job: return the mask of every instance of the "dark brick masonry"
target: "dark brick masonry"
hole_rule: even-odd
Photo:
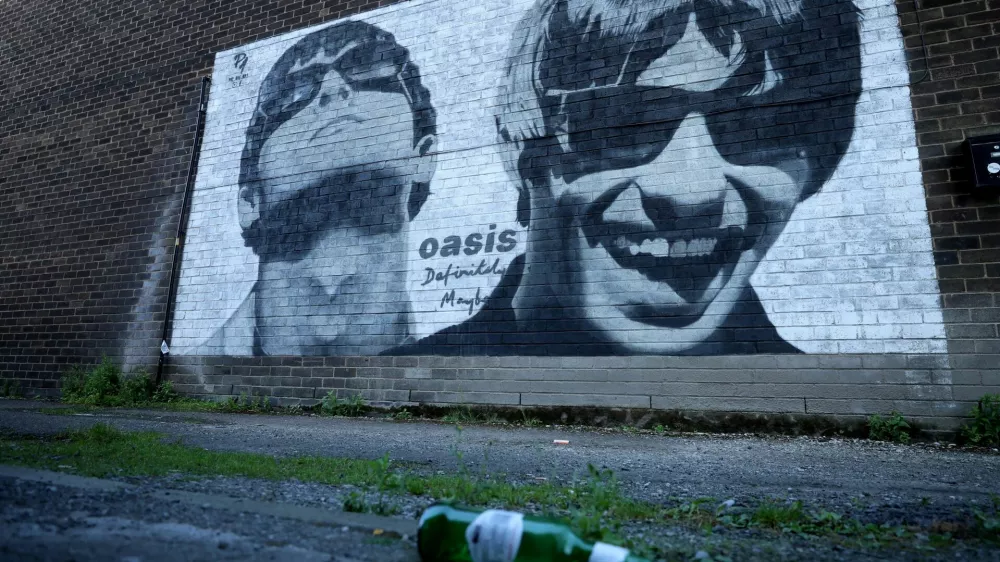
[[[109,354],[133,364],[155,364],[163,320],[174,233],[194,138],[200,79],[211,74],[215,52],[393,2],[294,2],[273,0],[189,1],[36,0],[0,2],[0,260],[0,377],[17,380],[28,393],[52,391],[64,366]],[[966,136],[1000,132],[1000,0],[941,1],[935,0],[901,0],[897,5],[913,71],[913,106],[952,354],[1000,354],[1000,194],[971,194],[960,145]],[[795,382],[852,370],[860,397],[843,388],[787,390],[787,404],[773,402],[778,395],[721,400],[710,392],[694,389],[689,400],[672,387],[663,390],[664,404],[655,403],[661,389],[632,389],[607,405],[630,406],[636,399],[660,408],[700,409],[708,404],[733,410],[773,408],[835,414],[891,408],[902,395],[870,396],[891,382],[929,385],[945,374],[968,393],[926,397],[912,415],[939,416],[956,401],[968,403],[996,382],[997,355],[952,356],[950,373],[938,364],[920,366],[916,358],[883,357],[869,367],[865,357],[801,358],[809,372],[793,372]],[[251,357],[228,365],[174,365],[178,383],[201,387],[202,394],[229,393],[241,387],[291,399],[316,399],[319,391],[367,389],[375,400],[423,400],[402,374],[429,377],[418,391],[469,400],[472,393],[494,404],[517,395],[520,404],[529,404],[532,393],[518,387],[456,380],[459,368],[484,370],[486,364],[465,365],[457,359],[431,367],[394,363],[375,374],[350,366],[314,365],[315,358],[291,359],[295,373]],[[746,362],[777,361],[774,357],[745,358],[728,370],[705,358],[674,365],[679,385],[702,360],[698,380],[733,386],[728,377],[751,377],[744,382],[786,384],[783,374],[766,362],[751,371]],[[584,365],[560,364],[561,372],[546,364],[546,377],[556,381],[569,368],[575,381]],[[533,365],[509,357],[515,376],[532,373]],[[655,358],[656,380],[664,380],[663,358]],[[205,380],[207,369],[220,380]],[[864,396],[873,404],[859,407]]]
[[[51,392],[66,364],[95,360],[103,354],[125,358],[130,364],[155,364],[163,320],[176,223],[194,138],[201,77],[211,75],[214,53],[266,37],[375,8],[391,2],[240,0],[135,0],[42,0],[0,2],[0,197],[0,372],[5,380],[13,378],[26,393]]]
[[[1000,322],[1000,192],[975,193],[971,186],[963,146],[966,137],[1000,133],[1000,1],[996,0],[899,0],[897,4],[905,43],[911,63],[912,102],[939,280],[951,354],[1000,353],[998,326]]]

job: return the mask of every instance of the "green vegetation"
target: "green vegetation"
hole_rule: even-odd
[[[375,486],[378,493],[378,501],[371,507],[370,511],[375,514],[388,516],[398,513],[398,507],[390,503],[386,497],[388,493],[401,489],[403,485],[403,477],[392,470],[392,465],[389,454],[387,452],[384,456],[374,461],[372,477],[375,481]]]
[[[0,397],[7,398],[20,398],[23,396],[18,382],[12,379],[3,379],[0,383]]]
[[[876,413],[868,418],[869,434],[869,438],[873,440],[900,443],[909,443],[911,439],[911,426],[900,413],[896,411],[892,411],[886,418]]]
[[[370,408],[366,403],[360,394],[355,394],[348,399],[342,401],[338,398],[335,390],[331,390],[323,399],[320,405],[320,413],[324,415],[336,416],[355,417],[363,416]]]
[[[399,421],[409,421],[413,419],[413,413],[404,408],[403,409],[396,411],[392,414],[393,419]]]
[[[463,424],[473,424],[496,425],[503,424],[504,420],[497,414],[488,410],[476,409],[470,406],[460,406],[452,409],[440,419],[446,423]]]
[[[403,488],[404,477],[392,470],[392,464],[388,452],[382,457],[370,462],[368,469],[368,482],[373,483],[376,490],[378,499],[375,503],[370,503],[367,499],[364,492],[358,491],[351,491],[343,503],[343,509],[348,512],[369,513],[386,516],[394,515],[399,512],[399,508],[388,500],[387,494]]]
[[[613,472],[589,466],[586,474],[565,486],[547,482],[514,484],[481,471],[473,472],[467,469],[458,442],[453,450],[462,467],[458,474],[421,474],[391,461],[388,455],[374,461],[318,457],[279,458],[258,454],[210,451],[167,441],[155,433],[124,433],[99,423],[88,430],[68,433],[54,438],[0,437],[0,458],[2,462],[51,469],[61,469],[88,476],[163,476],[176,471],[192,476],[218,475],[280,480],[297,479],[301,481],[356,487],[344,502],[344,510],[390,514],[399,512],[391,499],[401,493],[455,501],[470,505],[536,510],[543,506],[543,515],[568,521],[583,538],[623,544],[646,556],[657,556],[657,548],[644,542],[624,538],[629,524],[637,522],[672,523],[703,529],[707,534],[720,527],[792,534],[808,538],[824,538],[848,545],[877,547],[917,542],[926,547],[946,544],[956,536],[1000,541],[999,501],[988,510],[975,512],[975,520],[942,533],[915,527],[868,524],[828,511],[811,510],[801,503],[773,500],[756,505],[740,506],[732,500],[720,503],[710,497],[689,501],[674,500],[661,504],[627,498]]]
[[[98,365],[89,368],[74,366],[62,379],[62,400],[67,403],[94,406],[143,406],[155,403],[168,403],[178,401],[180,397],[174,392],[169,381],[157,385],[144,370],[139,370],[127,375],[106,356]]]
[[[271,413],[274,409],[268,397],[261,395],[256,396],[243,392],[237,397],[233,396],[219,403],[215,403],[215,408],[219,411],[233,413]]]
[[[359,393],[342,400],[333,389],[316,406],[304,407],[297,405],[282,408],[275,406],[267,396],[243,393],[218,402],[181,397],[173,389],[170,382],[157,383],[141,368],[126,375],[121,368],[106,357],[98,364],[90,367],[74,366],[61,378],[62,401],[77,408],[45,412],[55,414],[70,414],[98,407],[143,407],[175,410],[238,413],[277,413],[294,414],[316,413],[332,416],[357,417],[365,415],[374,410]],[[1000,446],[1000,394],[988,394],[983,396],[972,410],[971,419],[962,429],[961,439],[968,444],[979,446]],[[499,425],[509,423],[526,427],[539,427],[544,423],[521,409],[519,418],[507,419],[490,409],[466,405],[452,408],[440,418],[443,422],[459,424]],[[869,439],[908,444],[915,429],[899,412],[893,411],[886,415],[874,414],[868,418]],[[21,389],[13,379],[2,379],[0,383],[0,397],[21,397]],[[405,408],[386,414],[396,421],[410,421],[415,415]],[[666,435],[670,428],[658,424],[651,429],[653,434]],[[636,426],[623,425],[618,428],[629,435],[641,432]]]
[[[535,417],[529,415],[525,409],[521,408],[520,411],[521,416],[520,425],[527,427],[539,427],[543,425],[543,422],[539,419]]]
[[[1000,496],[993,494],[990,508],[985,511],[978,509],[974,510],[975,521],[974,532],[977,537],[995,541],[1000,541]]]
[[[962,428],[962,437],[970,444],[981,446],[995,446],[1000,445],[1000,394],[986,394],[980,398],[971,413],[972,420]]]

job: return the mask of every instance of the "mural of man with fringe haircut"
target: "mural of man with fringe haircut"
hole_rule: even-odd
[[[440,354],[681,354],[700,355],[798,352],[778,335],[750,284],[750,278],[789,220],[797,204],[817,192],[834,171],[850,144],[861,86],[860,15],[851,0],[539,0],[516,27],[499,95],[496,120],[503,162],[518,189],[518,220],[528,229],[526,252],[511,267],[486,306],[473,318],[422,340],[418,347]]]

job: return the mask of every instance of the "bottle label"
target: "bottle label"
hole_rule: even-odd
[[[587,562],[625,562],[629,552],[627,549],[601,542],[596,542],[589,558]]]
[[[473,562],[512,562],[516,556],[520,545],[523,531],[523,514],[499,510],[487,510],[480,514],[469,526],[465,532],[471,558]]]

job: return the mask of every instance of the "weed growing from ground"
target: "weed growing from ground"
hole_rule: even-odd
[[[404,481],[405,488],[408,493],[415,496],[423,496],[427,491],[427,487],[425,481],[420,478],[405,478]]]
[[[169,383],[156,384],[145,370],[138,370],[126,375],[120,367],[106,357],[98,365],[88,368],[77,366],[70,369],[61,379],[62,401],[68,403],[95,406],[143,406],[155,403],[164,403],[175,402],[180,398]]]
[[[751,514],[750,521],[760,527],[772,529],[783,530],[800,523],[804,520],[805,516],[801,502],[795,500],[795,502],[784,504],[776,502],[768,502],[761,505]]]
[[[379,495],[378,501],[373,508],[373,512],[379,515],[392,515],[398,512],[398,507],[392,504],[387,501],[386,494],[400,488],[402,484],[402,478],[391,470],[391,461],[388,451],[384,456],[374,461],[373,468],[373,475]]]
[[[342,507],[345,512],[366,513],[371,511],[371,507],[364,497],[364,494],[358,491],[351,491],[345,499]]]
[[[217,408],[221,411],[231,413],[271,413],[274,409],[268,397],[261,395],[256,396],[242,391],[238,397],[232,396],[220,403]]]
[[[972,419],[962,428],[962,437],[970,444],[982,446],[995,446],[1000,445],[1000,394],[987,394],[982,396],[972,410],[971,415]]]
[[[324,415],[336,416],[355,417],[363,416],[370,408],[360,394],[356,394],[345,400],[341,400],[338,398],[335,390],[330,390],[323,399],[320,406],[320,413]]]
[[[909,443],[911,439],[910,432],[911,426],[900,413],[896,411],[892,411],[886,418],[876,413],[868,419],[869,433],[869,438],[873,440],[900,443]]]
[[[409,421],[413,419],[413,414],[408,410],[404,408],[393,413],[392,418],[397,421]]]
[[[9,398],[18,398],[22,397],[21,389],[18,383],[11,379],[3,379],[0,383],[0,397]]]
[[[521,415],[521,424],[525,427],[538,427],[543,425],[541,420],[537,418],[528,415],[526,411],[522,408],[520,411]]]
[[[477,410],[469,406],[455,407],[440,419],[446,423],[465,424],[475,424],[496,425],[503,424],[504,420],[500,416],[494,412]]]
[[[367,500],[364,493],[359,491],[352,491],[343,502],[343,511],[363,513],[373,513],[378,515],[389,516],[397,514],[399,510],[398,506],[388,501],[388,494],[402,487],[403,478],[391,470],[391,462],[388,452],[382,457],[369,463],[367,481],[373,483],[378,493],[378,501],[373,504]]]

